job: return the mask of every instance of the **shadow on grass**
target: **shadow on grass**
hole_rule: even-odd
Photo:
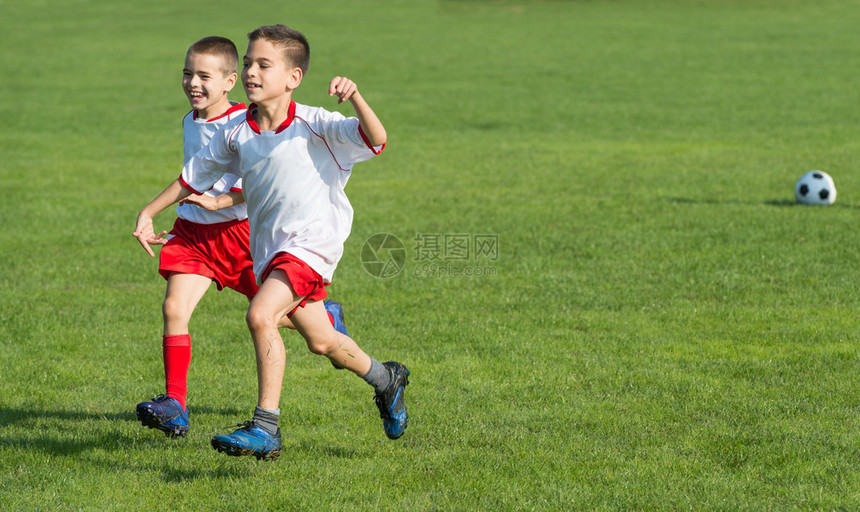
[[[83,453],[93,451],[124,451],[142,444],[162,444],[166,437],[156,430],[150,430],[139,424],[132,405],[128,411],[118,412],[95,413],[60,409],[56,410],[42,409],[0,408],[0,447],[16,447],[34,450],[55,456],[79,456]],[[202,407],[194,411],[203,414],[213,414],[228,417],[239,417],[242,411],[236,408],[215,408]],[[153,435],[129,435],[125,432],[128,428],[129,424],[133,424],[146,434]]]
[[[763,201],[745,201],[738,199],[696,199],[680,197],[670,197],[662,199],[666,201],[681,204],[697,204],[720,205],[763,205],[777,207],[810,207],[806,205],[802,205],[791,199],[774,199]],[[860,209],[860,206],[838,203],[834,203],[830,208],[856,209]]]
[[[134,408],[136,404],[130,404],[128,411],[120,412],[96,413],[68,410],[24,409],[0,408],[0,427],[5,427],[34,420],[53,419],[68,421],[130,421],[137,422],[136,414]],[[228,418],[237,417],[248,412],[237,407],[226,407],[216,408],[204,406],[202,407],[189,408],[192,414],[205,414],[220,415]]]
[[[189,453],[201,453],[201,458],[211,451],[208,433],[182,439],[169,439],[160,432],[141,427],[132,408],[127,412],[94,413],[66,410],[0,408],[0,450],[19,450],[36,455],[39,459],[57,457],[66,458],[76,465],[82,464],[103,469],[110,472],[134,474],[146,473],[157,474],[164,482],[180,482],[207,479],[239,478],[249,476],[248,464],[189,465]],[[198,412],[237,418],[243,411],[233,408],[215,409],[203,407]]]
[[[27,436],[17,437],[6,434],[0,436],[0,447],[12,447],[25,448],[29,451],[37,451],[46,455],[76,457],[83,453],[96,449],[105,450],[117,450],[134,445],[136,440],[119,433],[106,433],[94,434],[85,438],[74,438],[70,436],[54,435],[48,431],[43,431],[33,436]]]
[[[333,445],[329,445],[306,442],[301,442],[290,448],[295,452],[302,452],[306,453],[310,456],[318,456],[321,452],[331,458],[350,459],[361,458],[367,456],[367,453],[352,447],[348,447]]]
[[[67,458],[77,464],[84,464],[112,472],[134,474],[143,473],[158,474],[163,481],[178,483],[203,479],[229,479],[252,476],[253,470],[274,467],[268,464],[262,464],[249,457],[235,458],[217,454],[218,464],[189,464],[190,456],[199,452],[201,459],[212,452],[207,432],[192,432],[186,439],[169,439],[157,430],[146,429],[139,424],[132,406],[129,411],[101,413],[86,412],[63,409],[46,409],[0,408],[0,450],[21,450],[41,456]],[[315,443],[301,442],[290,447],[290,451],[301,453],[308,457],[321,456],[342,459],[352,459],[368,455],[360,450],[342,446],[321,446]],[[217,408],[201,407],[195,412],[221,416],[225,418],[237,418],[247,411],[236,408]]]
[[[48,418],[69,421],[118,421],[130,419],[134,416],[134,412],[124,413],[101,413],[101,414],[67,410],[23,409],[2,408],[0,411],[0,427],[7,427],[19,423],[25,423],[36,419],[40,420]]]
[[[255,478],[255,475],[251,473],[245,465],[233,464],[225,464],[218,467],[204,467],[189,469],[179,468],[165,464],[159,468],[163,481],[171,483],[179,483],[204,479],[221,479],[225,478],[232,479],[245,477],[246,478]]]

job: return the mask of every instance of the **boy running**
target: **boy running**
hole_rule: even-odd
[[[376,391],[376,401],[387,437],[400,438],[408,424],[404,395],[410,371],[399,362],[381,363],[364,353],[350,337],[334,330],[326,317],[323,301],[351,228],[353,210],[343,191],[354,164],[372,157],[383,149],[387,136],[383,126],[350,79],[336,76],[329,84],[329,95],[351,103],[357,117],[345,118],[338,113],[294,103],[292,96],[308,69],[309,47],[304,35],[283,25],[260,27],[249,34],[249,46],[243,60],[242,81],[248,99],[252,102],[243,121],[219,132],[208,145],[186,163],[180,178],[183,188],[172,195],[164,194],[141,212],[137,232],[152,232],[151,216],[196,191],[207,190],[229,171],[242,178],[251,231],[251,251],[261,288],[250,304],[246,318],[255,347],[258,377],[258,402],[252,419],[231,434],[212,437],[214,449],[232,455],[251,455],[271,461],[280,455],[279,402],[285,366],[284,345],[276,324],[287,313],[313,353],[326,356],[331,362],[361,376]]]

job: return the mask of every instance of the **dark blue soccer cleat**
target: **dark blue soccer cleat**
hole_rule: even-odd
[[[166,395],[162,394],[155,397],[150,401],[142,402],[137,405],[136,410],[138,418],[145,427],[157,429],[165,433],[168,438],[185,437],[189,430],[189,422],[187,410],[184,409],[177,400]]]
[[[275,460],[279,457],[281,449],[281,436],[280,428],[274,436],[251,421],[247,421],[241,424],[239,429],[230,434],[214,436],[211,441],[212,447],[219,452],[225,453],[230,456],[238,456],[253,455],[259,460]]]
[[[405,386],[409,384],[410,371],[400,362],[389,361],[382,364],[388,369],[391,376],[391,382],[385,390],[374,397],[382,419],[385,433],[389,439],[399,439],[407,427],[408,416],[404,396]]]
[[[335,330],[347,336],[348,336],[344,321],[344,315],[342,305],[338,302],[331,300],[324,300],[324,307],[333,319],[333,326]],[[343,369],[343,367],[331,361],[331,364],[337,369]]]

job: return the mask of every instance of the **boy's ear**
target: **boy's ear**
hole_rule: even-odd
[[[301,68],[295,67],[288,72],[288,78],[286,86],[288,90],[293,90],[297,89],[301,82],[303,78],[303,73]]]
[[[236,83],[238,78],[237,77],[237,72],[236,74],[235,72],[230,74],[227,78],[226,87],[226,91],[224,92],[229,92],[232,90]]]

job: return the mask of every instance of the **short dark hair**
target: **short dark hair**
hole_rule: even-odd
[[[309,66],[310,54],[309,44],[306,38],[301,32],[281,24],[275,25],[265,25],[258,28],[248,34],[248,39],[252,42],[261,39],[267,40],[275,46],[283,50],[287,64],[301,69],[303,74],[306,74]]]
[[[226,76],[237,72],[238,66],[238,52],[234,43],[228,38],[217,36],[210,36],[199,40],[191,45],[188,50],[186,56],[203,54],[208,55],[212,55],[221,59],[222,65],[222,70]]]

